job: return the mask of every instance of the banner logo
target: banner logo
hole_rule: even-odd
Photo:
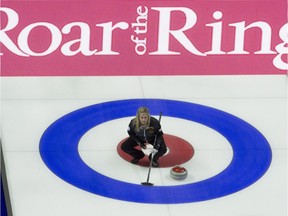
[[[125,8],[126,16],[117,17],[117,13],[110,16],[99,14],[99,19],[88,18],[80,21],[72,17],[59,25],[58,19],[54,21],[49,17],[50,21],[36,21],[24,22],[26,14],[21,13],[10,7],[0,7],[1,16],[4,21],[0,31],[0,43],[6,48],[0,53],[4,58],[8,51],[15,56],[20,57],[20,61],[29,61],[29,57],[34,57],[48,59],[59,55],[67,61],[71,58],[76,58],[84,62],[83,57],[89,59],[89,63],[96,67],[93,72],[97,75],[106,74],[111,75],[110,67],[104,64],[98,66],[104,70],[99,72],[97,63],[90,63],[104,57],[116,61],[127,61],[129,57],[138,61],[143,67],[132,71],[124,72],[132,68],[128,64],[120,63],[118,71],[119,75],[150,73],[155,74],[172,74],[214,73],[202,70],[207,66],[207,60],[211,62],[211,66],[214,70],[220,62],[216,59],[229,58],[238,59],[245,57],[247,63],[254,67],[264,61],[258,63],[254,61],[265,57],[278,73],[285,73],[288,68],[287,56],[288,52],[288,23],[283,23],[279,26],[260,19],[254,20],[249,17],[249,22],[242,17],[235,20],[231,19],[227,11],[215,10],[208,14],[203,15],[200,10],[196,10],[192,5],[172,7],[168,6],[155,6],[151,3],[146,5],[137,5],[134,1],[133,6]],[[175,59],[175,69],[181,65],[183,71],[171,71],[174,67],[170,67],[170,62],[166,60],[167,72],[161,69],[155,71],[150,59],[162,65],[162,58]],[[199,63],[202,71],[192,72],[191,67],[196,65],[184,60],[188,58]],[[222,67],[229,69],[233,66],[227,61]],[[267,72],[255,71],[252,73],[265,73]],[[232,71],[228,73],[236,73]]]

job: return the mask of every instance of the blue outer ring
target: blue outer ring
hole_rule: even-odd
[[[102,196],[120,200],[143,203],[166,204],[188,203],[209,200],[225,196],[239,191],[249,186],[261,178],[268,169],[271,163],[272,155],[270,145],[261,133],[248,123],[228,113],[206,106],[180,101],[157,99],[129,99],[102,103],[90,106],[77,110],[66,115],[59,119],[49,126],[42,136],[40,142],[40,153],[42,158],[45,163],[58,177],[71,184],[86,191]],[[134,116],[136,110],[141,106],[145,106],[149,107],[152,115],[158,115],[161,110],[165,116],[175,117],[188,120],[202,124],[207,126],[223,135],[228,140],[232,147],[233,151],[233,159],[227,168],[218,174],[212,177],[202,181],[178,186],[160,186],[146,187],[141,185],[124,182],[105,176],[97,172],[84,163],[78,153],[78,144],[81,137],[89,130],[98,125],[106,122],[112,120],[125,117]]]

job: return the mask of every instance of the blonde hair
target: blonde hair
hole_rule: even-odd
[[[147,114],[148,118],[146,125],[147,126],[151,125],[150,124],[150,113],[148,108],[146,107],[142,107],[138,108],[138,109],[136,113],[136,116],[134,120],[135,127],[136,131],[139,131],[140,127],[140,115],[144,113]]]

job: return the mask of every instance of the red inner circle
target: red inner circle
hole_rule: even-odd
[[[194,153],[194,149],[192,145],[190,143],[183,139],[173,135],[165,134],[164,135],[165,142],[166,144],[168,149],[167,153],[163,156],[159,158],[158,162],[160,167],[172,167],[178,165],[180,165],[188,161],[193,157]],[[127,139],[127,137],[121,141],[120,142],[117,146],[117,152],[121,158],[122,158],[130,163],[132,157],[121,150],[121,146],[123,142]],[[146,156],[138,162],[137,165],[142,166],[148,167],[150,163],[150,162],[147,156]]]

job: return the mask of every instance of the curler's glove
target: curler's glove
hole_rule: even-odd
[[[151,154],[155,155],[156,154],[158,153],[158,150],[154,148],[152,149],[151,150]]]

